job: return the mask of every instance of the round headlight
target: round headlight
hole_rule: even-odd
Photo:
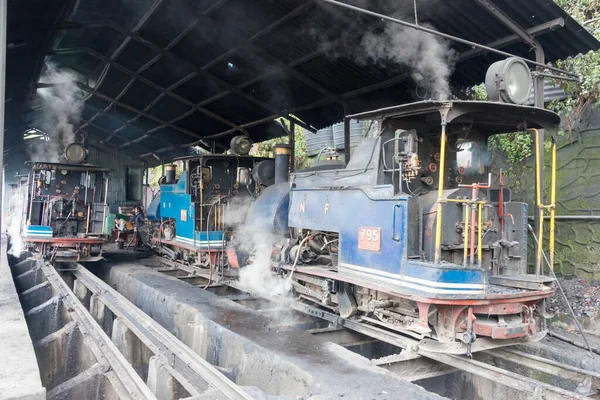
[[[523,104],[529,100],[532,84],[532,79],[530,71],[525,62],[521,58],[513,57],[492,64],[489,68],[486,74],[485,82],[488,98],[492,101],[500,101],[517,104]]]
[[[244,136],[237,136],[232,139],[230,143],[230,147],[232,151],[235,155],[245,156],[249,153],[252,147],[253,143],[248,137]]]
[[[66,147],[65,152],[65,158],[70,162],[75,163],[79,163],[85,160],[86,155],[86,151],[83,145],[76,143],[71,143]]]

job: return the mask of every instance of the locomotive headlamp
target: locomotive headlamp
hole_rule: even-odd
[[[485,83],[488,98],[492,101],[499,101],[516,104],[523,104],[528,101],[532,85],[532,77],[529,69],[525,62],[521,59],[516,57],[512,57],[507,59],[493,63],[489,68],[486,74]]]
[[[232,152],[236,155],[242,156],[247,155],[250,151],[252,147],[253,143],[248,137],[244,136],[235,136],[231,141],[230,145]]]
[[[78,143],[71,143],[66,147],[65,152],[65,157],[69,162],[76,163],[81,163],[85,158],[87,154],[86,150],[82,144]]]

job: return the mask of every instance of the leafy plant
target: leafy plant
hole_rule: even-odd
[[[589,106],[598,107],[600,104],[599,100],[600,78],[600,51],[590,51],[590,52],[555,62],[557,67],[581,76],[581,82],[576,82],[561,80],[550,80],[554,83],[558,83],[569,96],[566,100],[554,100],[547,104],[546,108],[556,112],[562,116],[564,129],[558,134],[564,134],[565,130],[570,135],[581,114]],[[505,153],[512,170],[528,157],[532,155],[533,140],[529,132],[516,132],[510,134],[491,137],[489,141],[489,146]],[[555,2],[596,37],[600,40],[600,0],[555,0]],[[472,100],[486,100],[484,85],[482,84],[471,88],[468,94]],[[545,147],[549,147],[549,143],[545,143]]]
[[[558,80],[557,82],[569,96],[567,100],[554,101],[547,105],[548,108],[562,115],[566,129],[570,133],[574,125],[578,120],[583,110],[590,106],[598,107],[599,101],[600,76],[600,51],[592,51],[555,62],[557,67],[575,73],[581,77],[581,82]],[[557,4],[588,30],[595,38],[600,39],[600,0],[555,0]]]
[[[298,125],[295,125],[294,133],[295,143],[295,151],[294,166],[296,170],[310,166],[310,160],[306,153],[306,142],[304,129]],[[289,144],[289,137],[280,137],[261,142],[255,144],[251,152],[251,155],[263,157],[273,157],[273,149],[276,144],[284,143]],[[286,127],[289,132],[290,126],[289,121],[283,118],[276,120]]]

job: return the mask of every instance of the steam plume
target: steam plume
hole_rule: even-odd
[[[407,67],[420,78],[418,84],[425,87],[434,99],[446,100],[450,95],[449,79],[453,71],[457,58],[456,52],[450,48],[448,41],[438,36],[390,22],[384,22],[376,28],[365,33],[348,30],[338,36],[328,36],[319,28],[310,29],[310,33],[320,44],[321,49],[328,57],[337,58],[349,58],[361,65],[376,64],[380,67],[390,69],[402,65]],[[377,10],[384,14],[403,20],[412,19],[398,12],[398,2],[392,1],[369,1],[358,1],[358,6],[363,8]],[[336,14],[339,10],[327,7],[328,12]],[[420,23],[421,26],[433,29],[429,24]]]
[[[240,268],[239,277],[240,284],[251,293],[265,297],[287,294],[291,288],[291,283],[287,280],[278,278],[271,273],[271,256],[273,249],[273,243],[279,242],[284,239],[266,228],[269,224],[263,223],[266,221],[249,220],[246,215],[252,200],[232,199],[226,213],[225,222],[229,225],[236,225],[235,244],[240,251],[248,256],[249,264]]]
[[[449,48],[447,41],[437,36],[389,22],[382,33],[378,34],[370,32],[363,36],[360,44],[364,52],[363,54],[364,60],[358,60],[364,63],[370,61],[389,60],[399,64],[403,64],[421,74],[423,78],[423,83],[435,99],[444,100],[450,96],[449,80],[454,64],[455,52]]]
[[[20,256],[25,249],[25,245],[21,237],[21,228],[25,205],[26,203],[25,194],[25,190],[20,184],[18,187],[9,192],[9,205],[6,226],[8,235],[10,236],[11,242],[11,246],[8,253],[16,257]]]
[[[44,72],[40,79],[40,83],[50,84],[51,86],[37,89],[37,93],[42,103],[43,109],[43,130],[48,134],[49,140],[45,141],[32,140],[28,150],[33,161],[59,162],[66,146],[75,141],[76,125],[80,122],[83,105],[82,94],[77,84],[77,76],[73,71],[64,68],[60,69],[50,62],[46,62]]]

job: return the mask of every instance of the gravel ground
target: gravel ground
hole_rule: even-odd
[[[577,317],[588,318],[600,318],[600,280],[588,281],[580,279],[571,279],[559,278],[559,281],[562,286],[573,309]],[[550,312],[570,315],[569,310],[558,287],[555,296],[551,299],[548,307]]]

